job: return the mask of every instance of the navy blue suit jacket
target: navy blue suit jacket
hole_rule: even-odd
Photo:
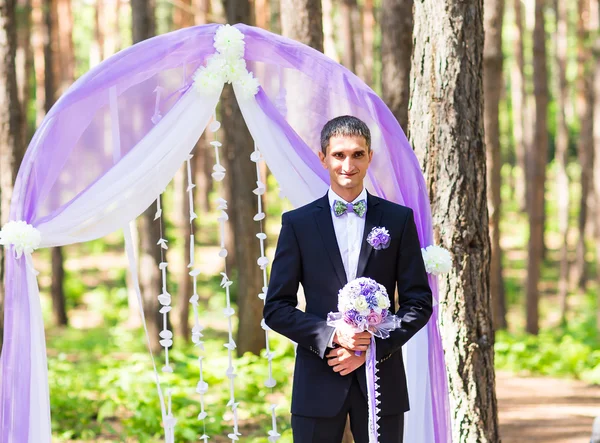
[[[336,238],[328,198],[325,196],[305,206],[283,214],[281,230],[273,263],[264,310],[265,323],[272,329],[298,343],[292,395],[292,414],[313,417],[332,417],[340,411],[348,393],[353,376],[357,376],[362,389],[366,396],[364,365],[352,374],[341,376],[328,365],[325,356],[333,328],[326,324],[327,313],[337,311],[338,292],[348,282]],[[364,234],[358,262],[357,277],[370,277],[386,287],[392,303],[390,310],[401,318],[403,324],[385,340],[376,339],[376,353],[379,371],[382,415],[397,414],[409,410],[408,394],[401,347],[420,329],[427,323],[432,311],[432,298],[423,261],[412,210],[408,208],[368,194]],[[373,227],[385,227],[390,233],[391,241],[388,249],[374,250],[366,241],[366,237]],[[299,283],[303,285],[306,301],[305,313],[296,309]],[[394,297],[397,286],[400,306],[395,306]]]

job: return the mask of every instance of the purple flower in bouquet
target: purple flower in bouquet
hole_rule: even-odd
[[[357,311],[353,309],[351,309],[343,313],[343,321],[352,326],[357,326],[356,317],[359,315]]]
[[[389,247],[391,238],[389,234],[388,230],[383,227],[374,227],[368,235],[367,237],[367,241],[374,249],[378,250],[385,249]]]
[[[375,326],[380,324],[383,320],[382,314],[379,314],[377,311],[373,310],[367,317],[367,323],[371,326]]]

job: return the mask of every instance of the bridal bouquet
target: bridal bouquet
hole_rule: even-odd
[[[389,337],[389,333],[400,326],[400,319],[389,312],[390,302],[387,292],[384,286],[369,278],[362,277],[348,282],[338,293],[338,312],[328,314],[327,320],[329,325],[339,329],[350,329],[354,332],[369,331],[372,335],[371,342],[366,354],[366,373],[369,409],[369,443],[376,443],[378,439],[377,415],[379,402],[377,392],[378,387],[377,383],[376,352],[374,337],[385,339]]]

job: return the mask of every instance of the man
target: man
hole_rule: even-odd
[[[366,332],[352,334],[327,326],[327,313],[337,311],[338,292],[347,282],[359,277],[369,277],[386,287],[392,303],[390,310],[400,317],[402,325],[385,340],[376,339],[380,398],[379,441],[383,443],[403,442],[403,413],[409,409],[408,396],[401,347],[430,319],[432,298],[422,257],[412,210],[369,194],[364,187],[364,179],[373,156],[370,132],[365,123],[355,117],[343,116],[329,121],[322,130],[320,159],[330,176],[330,189],[325,196],[305,206],[283,214],[281,231],[274,259],[263,316],[269,327],[298,343],[292,395],[292,423],[294,442],[341,443],[347,415],[355,442],[368,443],[368,412],[364,363],[371,336]],[[365,239],[374,227],[385,227],[389,232],[391,239],[388,249],[374,250]],[[297,290],[301,282],[306,300],[305,313],[297,309]],[[399,297],[399,310],[395,305],[393,297],[397,286]]]

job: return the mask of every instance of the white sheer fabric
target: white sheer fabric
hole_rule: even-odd
[[[255,97],[245,99],[236,90],[236,97],[247,125],[256,144],[264,157],[269,168],[277,180],[284,194],[291,202],[296,207],[306,204],[324,195],[329,185],[322,180],[297,156],[280,128],[273,124],[257,103]],[[405,416],[405,442],[434,443],[433,422],[431,396],[426,394],[430,390],[428,352],[428,331],[423,327],[403,348],[411,409]],[[371,176],[367,186],[377,188],[378,177]]]
[[[192,88],[184,95],[167,115],[119,162],[105,175],[77,197],[75,201],[55,217],[37,226],[42,236],[42,247],[59,246],[99,238],[123,227],[142,213],[157,197],[172,179],[179,167],[183,164],[207,125],[216,107],[221,91],[217,91],[209,97],[202,97]],[[29,430],[29,443],[45,443],[51,441],[50,416],[47,364],[42,314],[38,287],[30,255],[27,264],[27,290],[31,302],[30,319],[32,340],[31,355],[31,366],[32,370]]]

